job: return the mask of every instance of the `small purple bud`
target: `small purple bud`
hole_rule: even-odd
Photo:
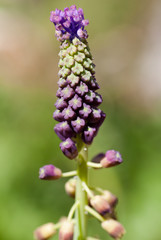
[[[90,116],[90,123],[94,123],[98,122],[101,118],[101,113],[103,112],[99,109],[92,109],[92,112]]]
[[[88,88],[86,84],[82,82],[79,83],[81,84],[77,86],[75,90],[76,93],[81,96],[81,97],[85,95],[85,93],[89,92],[88,91]]]
[[[91,79],[90,83],[89,81],[90,87],[92,90],[98,90],[100,88],[98,84],[95,79]]]
[[[82,22],[83,26],[87,26],[89,24],[89,20],[82,20]]]
[[[56,127],[55,125],[54,130],[55,132],[62,141],[66,140],[66,139],[74,136],[74,133],[67,121],[66,121],[56,124]]]
[[[49,164],[51,165],[46,165],[41,168],[40,167],[39,174],[39,178],[43,180],[52,180],[59,179],[62,175],[62,173],[60,169],[55,167],[56,166]]]
[[[74,90],[69,86],[66,87],[61,90],[61,98],[62,96],[64,100],[68,100],[72,98],[74,95]]]
[[[65,21],[63,24],[64,27],[66,28],[70,28],[71,24],[71,22],[69,21]]]
[[[79,110],[79,114],[81,118],[87,119],[90,114],[92,111],[90,106],[84,103],[83,105],[83,109]]]
[[[61,110],[67,107],[67,102],[65,102],[63,98],[59,98],[59,100],[58,98],[55,104],[55,107],[60,110]]]
[[[57,97],[61,97],[62,88],[58,88],[56,95]]]
[[[79,82],[79,77],[75,75],[72,73],[67,77],[68,84],[69,83],[71,86],[72,87],[76,86]]]
[[[73,159],[77,157],[78,153],[76,146],[74,142],[75,141],[73,141],[69,138],[66,139],[66,140],[60,143],[60,147],[65,156],[69,158],[69,159]]]
[[[58,82],[59,87],[62,88],[67,86],[68,82],[67,83],[66,79],[60,78]],[[62,61],[63,61],[63,60],[62,59]]]
[[[111,208],[109,204],[103,197],[99,195],[95,195],[94,197],[90,199],[90,203],[93,208],[99,213],[102,215],[106,215],[104,214],[109,213],[111,212]]]
[[[71,124],[73,128],[76,133],[81,133],[85,126],[85,120],[78,117],[77,118],[76,120],[71,122]]]
[[[118,165],[118,164],[122,163],[123,160],[122,159],[121,155],[118,151],[112,150],[110,150],[106,152],[105,157],[100,161],[102,162],[100,162],[103,167],[106,168]]]
[[[73,5],[71,6],[70,7],[71,10],[76,10],[76,5]]]
[[[96,128],[94,128],[88,127],[87,130],[84,131],[82,136],[82,140],[87,144],[91,144],[92,143],[94,136],[95,138]]]
[[[62,112],[59,110],[57,108],[53,114],[53,118],[57,121],[60,122],[64,120]]]
[[[102,101],[102,96],[99,94],[97,92],[94,100],[94,104],[96,107],[100,105],[101,104],[103,100]]]
[[[34,232],[34,238],[37,240],[46,240],[50,238],[51,237],[56,234],[55,225],[52,223],[49,223],[45,224],[37,228]]]
[[[93,91],[89,90],[89,91],[84,97],[84,98],[86,102],[91,104],[92,103],[93,103],[94,100],[96,95]],[[94,104],[92,104],[92,105],[93,105]]]
[[[123,237],[123,236],[126,232],[123,226],[117,221],[113,219],[107,219],[109,220],[105,220],[104,223],[103,221],[101,225],[104,230],[108,232],[109,235],[115,239],[119,239]]]
[[[77,32],[78,37],[83,38],[85,38],[85,40],[88,36],[86,30],[82,30],[80,27]]]
[[[74,118],[75,118],[76,114],[72,109],[71,107],[69,107],[65,108],[62,112],[63,116],[65,120],[70,120]]]
[[[70,107],[71,107],[75,110],[79,109],[82,105],[82,100],[79,96],[78,98],[78,95],[76,95],[68,102]]]

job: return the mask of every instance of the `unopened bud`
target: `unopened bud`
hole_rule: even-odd
[[[65,184],[65,190],[66,192],[69,196],[74,198],[75,197],[76,185],[76,178],[72,178],[68,180]]]
[[[103,222],[102,223],[101,225],[103,229],[109,233],[109,235],[115,239],[119,239],[123,237],[122,236],[125,234],[125,230],[123,226],[118,221],[111,219],[109,219]]]
[[[53,165],[49,164],[51,165],[46,165],[41,168],[40,167],[39,174],[39,178],[43,180],[52,180],[59,179],[62,175],[62,171],[58,168],[57,168]]]
[[[118,201],[118,198],[109,191],[108,190],[104,190],[106,191],[103,191],[102,197],[109,203],[111,207],[115,207]]]
[[[111,212],[111,208],[109,203],[101,196],[99,195],[98,195],[94,196],[94,197],[90,199],[90,203],[93,208],[99,213],[102,215],[106,215],[104,214],[109,213]]]
[[[61,226],[59,233],[59,240],[71,240],[73,239],[74,229],[74,224],[70,221],[64,221]]]
[[[110,150],[106,152],[105,156],[100,162],[102,166],[102,167],[106,168],[114,166],[119,164],[122,163],[123,160],[122,159],[121,155],[118,151],[112,150]]]
[[[46,240],[53,236],[55,233],[56,235],[56,230],[54,228],[55,225],[52,223],[49,223],[45,224],[37,228],[34,232],[34,238],[37,240]]]

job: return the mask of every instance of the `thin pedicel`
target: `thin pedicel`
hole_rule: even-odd
[[[95,66],[91,52],[87,41],[88,35],[85,27],[89,24],[88,20],[84,19],[84,14],[82,9],[73,5],[69,8],[65,8],[64,11],[57,9],[51,12],[50,20],[55,26],[55,35],[60,44],[60,50],[59,54],[60,60],[58,65],[60,69],[58,73],[59,78],[58,83],[57,100],[55,104],[56,109],[53,114],[53,118],[60,123],[55,124],[54,130],[61,141],[60,148],[63,153],[68,159],[75,160],[77,166],[75,171],[64,173],[58,168],[53,165],[46,165],[39,169],[39,178],[42,180],[55,180],[64,177],[72,177],[65,183],[65,190],[67,194],[75,200],[69,212],[68,217],[64,217],[60,219],[57,224],[51,223],[44,224],[35,230],[34,235],[35,239],[40,240],[46,240],[55,235],[59,228],[59,240],[91,240],[96,238],[87,237],[87,221],[88,215],[91,215],[101,222],[101,227],[112,237],[117,240],[121,238],[125,232],[124,227],[116,220],[115,211],[115,207],[118,201],[117,197],[109,191],[96,187],[90,187],[88,183],[88,174],[90,168],[99,169],[112,167],[122,163],[122,158],[119,152],[114,150],[109,150],[105,153],[99,154],[92,159],[92,161],[88,161],[88,148],[92,143],[105,119],[106,115],[99,107],[102,102],[102,96],[96,91],[100,88],[95,77]]]

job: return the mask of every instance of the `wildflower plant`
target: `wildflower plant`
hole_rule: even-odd
[[[36,229],[34,233],[35,238],[39,240],[45,240],[51,238],[59,229],[59,240],[77,240],[96,239],[87,236],[87,221],[88,215],[91,215],[100,221],[100,225],[113,239],[119,239],[124,235],[125,231],[124,227],[116,220],[115,211],[115,207],[118,201],[117,197],[109,191],[96,187],[90,187],[88,183],[88,172],[90,168],[99,169],[112,167],[121,163],[122,159],[120,153],[114,150],[109,150],[104,154],[99,154],[90,161],[88,161],[88,148],[92,143],[105,119],[106,115],[99,107],[102,102],[102,96],[96,91],[100,88],[95,77],[95,66],[87,40],[88,36],[85,27],[89,24],[88,20],[84,19],[84,14],[81,8],[77,9],[75,5],[62,11],[57,9],[51,12],[50,20],[55,26],[55,35],[60,44],[60,50],[59,54],[60,60],[58,65],[60,69],[58,73],[59,78],[58,83],[58,89],[56,95],[58,99],[55,104],[56,109],[52,116],[58,122],[54,128],[55,132],[61,140],[60,147],[62,152],[67,158],[76,162],[76,170],[66,173],[64,173],[58,168],[53,165],[47,165],[40,168],[39,174],[39,178],[43,180],[55,180],[62,177],[72,177],[65,183],[65,190],[68,195],[75,199],[74,203],[69,212],[68,216],[62,218],[56,224],[52,223],[45,224]]]

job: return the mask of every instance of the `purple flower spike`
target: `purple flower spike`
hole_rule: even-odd
[[[66,139],[66,140],[60,143],[60,147],[65,156],[69,158],[69,159],[73,159],[77,157],[78,153],[76,146],[74,142],[75,141],[73,141],[69,138]]]
[[[54,165],[47,165],[43,166],[41,169],[40,167],[39,174],[39,178],[43,180],[52,180],[59,179],[62,175],[62,173],[60,169],[55,167]]]
[[[75,118],[76,114],[72,109],[71,107],[67,107],[69,108],[65,108],[62,112],[63,115],[65,120],[70,120],[74,118]]]
[[[95,136],[96,132],[96,128],[94,128],[88,127],[87,130],[84,131],[82,137],[83,141],[87,144],[91,144],[93,140],[93,139]]]
[[[71,124],[73,128],[76,133],[81,133],[83,129],[85,126],[85,120],[78,117],[76,120],[71,122]]]
[[[92,111],[90,106],[84,103],[83,105],[83,109],[79,110],[79,113],[80,117],[85,118],[83,119],[87,119],[89,115]]]
[[[85,93],[89,92],[88,91],[88,88],[86,84],[82,82],[79,83],[81,84],[77,86],[75,90],[77,94],[81,96],[81,97],[85,95]]]
[[[69,102],[69,106],[73,108],[75,110],[79,109],[82,105],[82,100],[79,96],[78,98],[78,95],[75,95]]]
[[[74,136],[74,133],[67,121],[63,121],[65,122],[58,123],[54,128],[54,130],[55,132],[62,141],[66,140],[66,139]]]
[[[118,151],[112,150],[110,150],[106,152],[105,157],[100,161],[102,162],[100,162],[103,167],[106,168],[114,166],[119,164],[122,163],[123,160],[122,159],[121,155]]]
[[[67,107],[67,102],[65,102],[63,98],[59,98],[56,102],[55,105],[57,109],[61,110]]]

